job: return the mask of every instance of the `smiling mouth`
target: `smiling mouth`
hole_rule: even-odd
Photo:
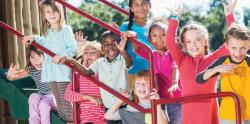
[[[200,49],[198,48],[195,48],[190,50],[193,52],[196,52]]]

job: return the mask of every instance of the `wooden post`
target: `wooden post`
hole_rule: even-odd
[[[17,60],[18,55],[18,51],[17,40],[16,36],[12,35],[9,31],[7,34],[8,34],[8,41],[4,41],[9,43],[8,47],[9,53],[10,62],[12,62],[18,64],[18,58]],[[13,0],[8,0],[10,1],[6,1],[6,9],[9,9],[7,10],[6,11],[6,22],[14,28],[16,28],[15,13],[15,1]]]
[[[18,31],[24,33],[23,22],[23,13],[22,15],[23,4],[22,0],[15,0],[15,9],[16,17],[15,15],[16,19],[16,26]],[[18,60],[20,68],[24,68],[26,65],[26,58],[25,45],[24,45],[19,41],[17,42],[18,46]],[[18,40],[21,40],[19,37]]]
[[[39,13],[38,0],[30,0],[30,6],[31,4],[30,9],[31,11],[32,9],[31,13],[31,17],[32,27],[32,33],[35,34],[40,34],[40,30],[39,25],[40,27],[39,22]]]
[[[23,20],[24,34],[27,35],[32,35],[32,28],[31,17],[30,4],[30,0],[23,0]]]

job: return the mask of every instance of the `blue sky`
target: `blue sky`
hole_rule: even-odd
[[[202,10],[206,11],[208,9],[207,6],[212,1],[210,0],[151,0],[152,4],[152,8],[151,10],[154,15],[154,17],[158,17],[163,15],[167,15],[168,13],[169,12],[165,9],[163,8],[168,7],[172,7],[180,3],[182,3],[186,6],[192,8],[197,8],[195,7],[201,8],[205,8]],[[236,10],[238,13],[242,13],[243,7],[250,9],[250,0],[238,0],[238,1],[237,5]],[[69,3],[75,6],[78,6],[82,3],[80,2],[85,0],[68,0]],[[118,0],[116,1],[120,1],[122,0]],[[117,0],[112,0],[115,1]]]

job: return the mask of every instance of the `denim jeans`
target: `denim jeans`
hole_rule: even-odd
[[[167,104],[165,105],[166,111],[165,109],[165,114],[168,114],[170,120],[169,124],[182,124],[182,116],[181,107],[181,103],[174,103],[172,104]]]

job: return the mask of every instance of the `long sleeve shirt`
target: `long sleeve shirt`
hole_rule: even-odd
[[[102,106],[98,106],[88,100],[83,100],[82,96],[85,95],[89,95],[93,96],[97,98],[101,98],[99,87],[91,81],[86,78],[78,73],[79,72],[74,72],[74,81],[78,84],[77,86],[78,92],[72,90],[72,83],[69,84],[65,92],[65,99],[70,102],[75,102],[79,103],[79,106],[78,113],[77,117],[81,124],[88,122],[92,122],[96,124],[100,124],[104,122],[104,107]]]
[[[228,51],[224,45],[214,52],[210,54],[203,56],[192,57],[181,50],[178,45],[175,38],[178,26],[178,21],[173,19],[169,19],[169,25],[168,30],[166,34],[166,43],[170,52],[176,63],[180,72],[180,80],[181,78],[183,96],[198,95],[198,94],[215,93],[216,91],[216,78],[212,78],[208,80],[208,83],[202,85],[197,83],[196,80],[196,75],[201,71],[207,68],[212,62],[220,57],[228,54]],[[217,106],[217,104],[215,100],[208,99],[206,100],[201,100],[193,102],[189,102],[187,103],[183,102],[182,107],[182,119],[184,124],[209,124],[213,123],[214,124],[218,123]],[[228,15],[226,19],[229,25],[230,24],[235,21],[234,20],[232,15]]]
[[[47,36],[35,36],[34,41],[43,46],[49,50],[53,52],[57,55],[61,56],[65,56],[72,57],[76,55],[77,50],[77,46],[72,29],[69,26],[65,25],[58,31],[55,31],[51,29],[48,29],[48,33]],[[45,54],[44,56],[44,60],[42,68],[42,77],[41,81],[44,82],[50,82],[54,81],[59,82],[70,82],[71,70],[70,68],[62,64],[54,64],[52,61],[52,57],[48,56],[50,55]]]

